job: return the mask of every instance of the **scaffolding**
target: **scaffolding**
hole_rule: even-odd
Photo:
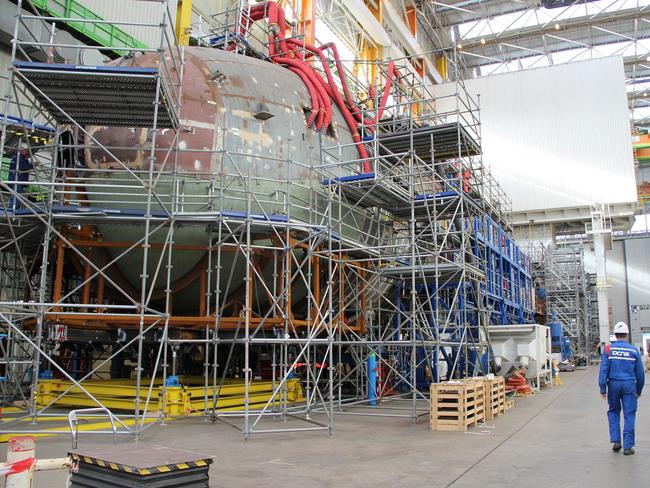
[[[564,332],[571,340],[574,353],[584,355],[591,351],[591,344],[593,340],[592,331],[589,325],[588,304],[589,297],[587,276],[585,272],[584,259],[584,251],[582,243],[565,245],[549,246],[546,250],[544,258],[544,274],[546,294],[546,308],[549,321],[559,322],[562,326]]]
[[[56,43],[56,23],[63,23],[103,30],[106,26],[131,24],[94,18],[45,16],[22,9],[32,4],[17,1],[9,74],[4,95],[0,151],[8,167],[2,183],[2,263],[8,279],[3,281],[0,314],[3,341],[4,401],[19,399],[17,415],[3,422],[1,433],[54,431],[41,428],[25,428],[25,422],[52,419],[51,407],[68,393],[81,392],[95,405],[104,405],[83,383],[128,346],[137,348],[138,355],[134,381],[137,391],[145,390],[142,362],[146,333],[154,323],[166,328],[168,313],[148,307],[149,270],[151,236],[165,219],[153,219],[155,202],[160,201],[157,192],[156,144],[159,131],[177,129],[184,59],[175,42],[170,2],[159,0],[151,23],[132,23],[142,29],[159,33],[160,44],[153,48],[115,41],[110,48]],[[129,296],[107,273],[108,263],[98,261],[92,244],[74,242],[91,236],[92,229],[115,216],[90,210],[89,197],[99,188],[98,172],[83,163],[82,147],[91,141],[101,147],[107,158],[119,166],[123,179],[117,193],[141,195],[138,215],[131,215],[127,224],[138,228],[142,236],[133,246],[141,249],[141,297]],[[94,137],[90,126],[138,126],[148,128],[149,136],[141,150],[147,153],[141,171],[134,171]],[[64,351],[65,344],[75,340],[79,343],[108,333],[105,326],[79,327],[79,321],[91,314],[98,323],[129,314],[134,332],[125,345],[118,343],[110,355],[110,340],[98,340],[104,350]],[[79,62],[85,49],[111,53],[116,46],[127,59],[139,55],[149,57],[149,66],[135,67],[126,63],[87,67]],[[114,414],[122,434],[137,434],[149,423],[148,400],[136,394],[133,413]],[[42,403],[42,383],[54,375],[70,382],[70,387],[48,403]],[[125,303],[107,303],[102,296],[105,285],[125,297]],[[82,270],[78,277],[64,274],[64,269],[72,260]],[[27,186],[25,176],[33,171],[33,181]],[[49,41],[41,38],[42,29],[50,33]],[[92,296],[90,282],[98,283]],[[172,213],[166,208],[159,210],[169,217]],[[99,434],[108,432],[93,424]]]
[[[534,322],[530,261],[511,239],[507,199],[482,163],[479,105],[458,81],[452,94],[437,97],[409,67],[409,58],[373,62],[374,90],[350,76],[360,114],[361,140],[354,142],[340,114],[334,113],[332,125],[317,132],[304,129],[305,90],[297,76],[266,61],[272,26],[256,25],[261,33],[253,41],[250,7],[240,7],[224,16],[228,19],[202,43],[214,47],[180,49],[174,43],[169,1],[161,0],[160,47],[147,49],[110,46],[133,53],[103,67],[47,62],[47,52],[61,48],[54,42],[17,40],[24,22],[49,22],[53,19],[24,13],[19,2],[5,114],[18,92],[39,114],[51,135],[36,147],[23,137],[7,142],[9,117],[3,117],[2,153],[15,159],[26,148],[31,161],[41,160],[35,171],[35,192],[20,190],[20,179],[2,182],[2,263],[17,277],[1,282],[0,318],[8,341],[4,352],[6,401],[22,396],[23,411],[2,427],[0,434],[22,431],[22,421],[47,419],[53,409],[93,405],[110,409],[122,433],[137,436],[152,425],[192,414],[235,427],[246,437],[263,433],[316,431],[333,432],[335,415],[369,415],[417,418],[428,414],[428,383],[488,373],[491,364],[487,325]],[[241,96],[244,84],[253,80],[260,92],[276,85],[289,101]],[[226,94],[214,110],[221,118],[190,120],[218,101],[197,97],[197,87]],[[251,126],[258,128],[268,145],[251,142]],[[383,90],[389,90],[382,117],[377,116]],[[397,81],[388,88],[380,83],[393,75]],[[28,45],[46,59],[28,55]],[[25,367],[13,357],[27,358]]]

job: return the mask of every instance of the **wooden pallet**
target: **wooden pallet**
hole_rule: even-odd
[[[505,406],[506,401],[505,392],[505,378],[498,376],[493,379],[485,379],[486,396],[485,411],[485,420],[491,420],[498,416],[504,414],[506,409]]]
[[[532,397],[534,394],[534,390],[531,389],[530,391],[523,393],[525,392],[521,392],[517,391],[515,394],[515,397]]]
[[[430,425],[432,430],[441,431],[460,431],[465,432],[469,426],[474,426],[485,419],[485,383],[481,380],[470,379],[461,381],[432,384],[430,389],[431,397]]]

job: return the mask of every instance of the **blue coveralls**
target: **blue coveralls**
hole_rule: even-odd
[[[635,418],[637,407],[637,396],[641,394],[645,379],[643,366],[639,350],[634,346],[622,340],[617,340],[607,347],[603,353],[599,376],[599,385],[601,394],[607,393],[610,439],[612,443],[621,443],[620,422],[620,413],[622,404],[624,417],[623,440],[623,449],[629,449],[635,445]]]
[[[8,176],[8,181],[17,181],[17,183],[10,184],[18,194],[24,193],[28,185],[26,184],[29,180],[29,174],[33,167],[28,157],[27,157],[17,152],[10,161]],[[9,201],[9,207],[14,210],[20,207],[20,202],[12,195]]]

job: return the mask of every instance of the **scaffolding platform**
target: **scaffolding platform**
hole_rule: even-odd
[[[107,446],[97,446],[68,452],[76,466],[70,478],[70,487],[105,486],[154,486],[159,488],[176,486],[209,487],[209,469],[213,459],[209,456],[190,451],[175,449],[157,445],[137,443],[131,445]]]
[[[457,122],[426,126],[406,131],[379,133],[377,137],[379,143],[393,154],[405,153],[413,150],[418,157],[426,161],[431,159],[432,151],[436,160],[452,158],[475,156],[481,153],[480,145],[463,125]]]
[[[442,281],[451,279],[462,275],[464,271],[461,265],[454,263],[436,263],[434,264],[418,264],[414,266],[409,264],[400,265],[388,267],[381,271],[382,276],[403,280],[410,280],[413,275],[413,271],[415,271],[415,283],[420,284],[429,285],[437,279]],[[484,273],[479,269],[466,263],[465,267],[467,272],[477,278],[484,278]]]
[[[245,36],[234,33],[230,33],[227,35],[215,35],[208,37],[205,41],[211,48],[223,49],[228,46],[235,44],[241,47],[242,51],[242,54],[260,59],[268,59],[268,56],[251,44]]]
[[[412,207],[410,204],[403,206],[397,207],[391,210],[392,215],[398,218],[410,218],[412,208],[416,218],[434,216],[443,217],[444,212],[450,204],[458,200],[460,193],[456,191],[450,190],[441,192],[416,195]]]
[[[133,219],[142,220],[147,216],[145,210],[139,209],[123,209],[54,204],[50,209],[55,219],[60,220],[68,216],[81,217],[79,216],[114,218],[128,221]],[[287,216],[272,214],[268,215],[251,213],[250,215],[243,211],[216,211],[208,212],[174,213],[175,220],[209,220],[214,221],[218,219],[225,220],[230,219],[235,220],[239,219],[244,220],[248,217],[253,221],[260,222],[267,222],[284,223],[288,222]],[[10,212],[0,208],[0,217],[26,218],[48,214],[48,208],[36,205],[31,208],[20,208]],[[152,210],[149,215],[153,219],[163,219],[170,218],[171,214],[163,210]]]
[[[452,204],[462,196],[460,191],[450,190],[416,195],[412,204],[406,185],[399,184],[400,177],[389,177],[376,172],[370,172],[324,180],[321,185],[332,187],[336,186],[340,187],[341,192],[348,200],[363,208],[378,207],[390,212],[396,218],[407,219],[411,217],[411,211],[413,210],[415,218],[427,218],[434,215],[440,218],[456,213]],[[469,194],[465,194],[465,200],[467,204],[473,206],[478,212],[482,210]]]
[[[33,150],[50,143],[55,131],[52,127],[35,123],[31,120],[23,119],[15,116],[7,115],[0,113],[0,135],[6,127],[5,143],[3,150],[3,157],[10,157],[14,155],[18,148],[19,144],[29,137],[30,147]]]
[[[389,177],[376,172],[370,172],[353,175],[339,177],[322,181],[323,186],[335,186],[340,187],[342,193],[349,201],[354,202],[361,207],[377,207],[385,209],[389,209],[404,205],[409,205],[410,199],[408,189],[405,184],[400,184],[398,177]]]
[[[175,105],[172,101],[171,91],[164,78],[160,79],[161,87],[160,106],[156,117],[155,103],[158,86],[159,70],[154,68],[119,66],[84,66],[35,62],[14,61],[13,69],[25,83],[26,87],[52,116],[60,123],[68,123],[72,120],[81,125],[173,128],[178,127],[178,116]]]

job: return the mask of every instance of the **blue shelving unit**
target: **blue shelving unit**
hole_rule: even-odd
[[[474,246],[474,251],[486,275],[486,280],[484,293],[487,307],[490,311],[490,323],[498,325],[533,323],[534,319],[533,294],[534,290],[530,259],[515,243],[514,239],[496,222],[488,215],[475,218],[473,227],[476,240]]]
[[[439,310],[444,313],[448,313],[452,309],[456,310],[444,332],[447,340],[454,341],[460,341],[464,335],[468,343],[479,343],[479,323],[477,298],[471,283],[464,281],[450,281],[438,288],[431,284],[422,284],[416,286],[419,303],[427,302],[425,308],[430,312],[427,318],[431,334],[436,338],[440,330],[435,321],[435,312]],[[436,349],[432,349],[427,352],[419,346],[416,350],[416,375],[418,388],[427,388],[430,382],[426,377],[424,365],[429,364],[426,357],[427,353],[433,358],[431,374],[435,382],[439,380],[439,374],[437,370],[438,358]],[[449,369],[456,365],[462,365],[469,361],[475,374],[480,368],[479,362],[481,358],[472,350],[468,351],[469,357],[465,357],[465,352],[461,349],[454,348],[449,352],[442,346],[439,350],[440,358],[446,362]],[[393,295],[394,303],[401,312],[409,311],[411,295],[409,285],[398,282],[394,288]],[[406,351],[401,361],[405,371],[409,371],[411,363],[410,358],[411,351]],[[463,292],[458,295],[458,307],[454,307],[454,297],[459,286],[463,288]],[[400,318],[395,314],[394,318],[396,335]],[[416,332],[416,340],[422,339]],[[409,323],[401,325],[408,329]],[[469,326],[463,325],[466,320]]]

